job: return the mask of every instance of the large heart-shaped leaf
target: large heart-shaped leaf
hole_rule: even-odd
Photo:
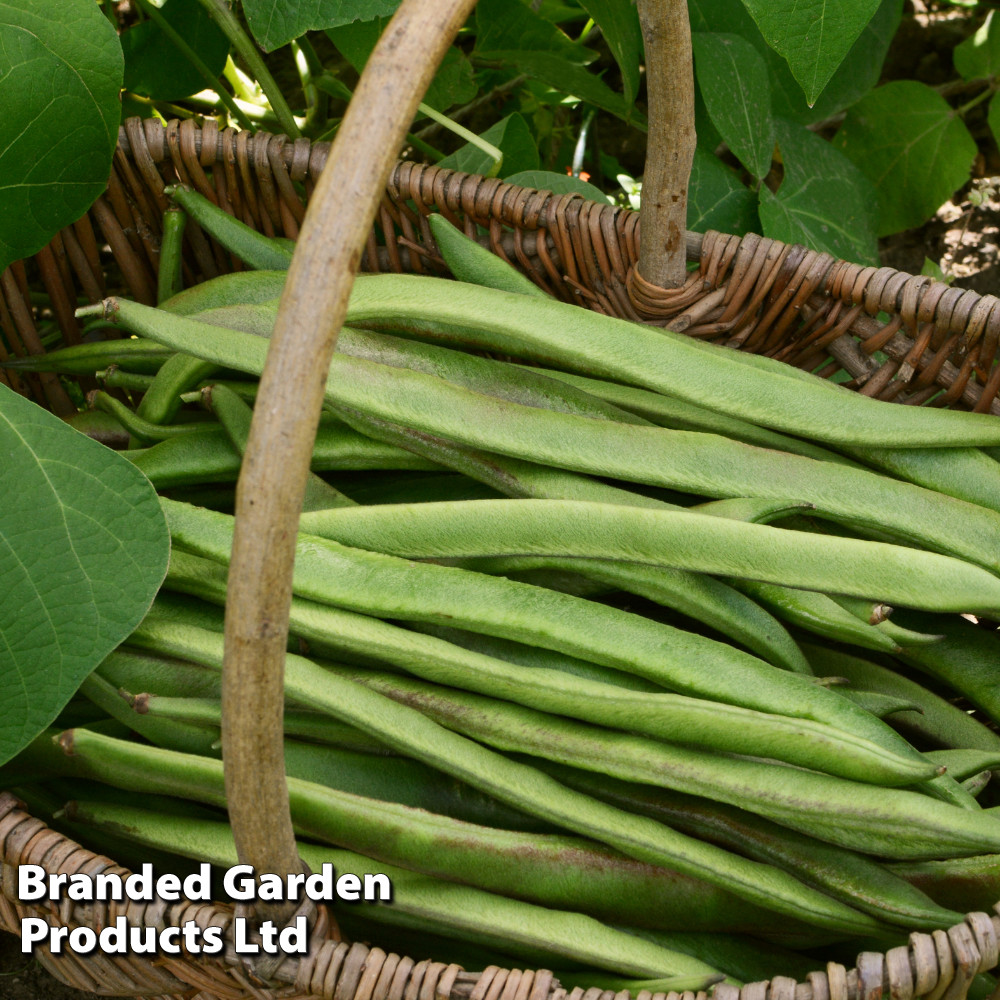
[[[995,11],[990,10],[982,26],[970,37],[955,47],[953,54],[954,66],[966,81],[995,76],[1000,70],[1000,18],[994,18]]]
[[[130,462],[4,386],[0,386],[0,605],[0,764],[12,757],[54,720],[87,675],[133,630],[148,609],[166,572],[170,538],[156,494],[148,480]]]
[[[879,6],[880,0],[742,0],[768,44],[786,59],[795,78],[801,86],[810,105],[814,103]]]
[[[901,80],[877,88],[850,108],[844,123],[832,142],[875,184],[880,208],[878,235],[888,235],[923,223],[966,181],[977,147],[963,122],[940,94],[923,83]]]
[[[117,34],[94,0],[0,0],[0,272],[11,262],[38,252],[59,230],[79,218],[105,188],[118,132],[123,61]]]
[[[778,121],[776,125],[779,146],[784,165],[784,180],[774,194],[766,186],[761,186],[759,213],[764,235],[787,242],[800,243],[840,258],[865,263],[878,263],[875,229],[878,217],[877,200],[870,182],[858,168],[827,142],[804,127],[790,122]]]

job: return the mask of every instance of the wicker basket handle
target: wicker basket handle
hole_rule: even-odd
[[[236,516],[225,624],[225,659],[223,675],[223,737],[226,792],[239,860],[264,873],[301,872],[290,816],[283,752],[283,679],[296,531],[327,374],[361,254],[391,169],[418,104],[446,50],[474,6],[475,0],[404,0],[367,62],[307,212],[274,327],[236,495]],[[286,907],[255,915],[284,923],[290,915]]]

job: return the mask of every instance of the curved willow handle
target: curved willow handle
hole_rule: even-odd
[[[475,0],[404,0],[368,61],[312,198],[288,276],[263,374],[236,496],[236,519],[226,611],[223,686],[223,742],[227,799],[239,858],[261,873],[284,874],[301,871],[290,818],[283,754],[283,674],[296,532],[327,373],[363,247],[392,167],[418,104],[446,50],[474,6]],[[290,913],[287,908],[268,912],[272,919],[286,920]]]

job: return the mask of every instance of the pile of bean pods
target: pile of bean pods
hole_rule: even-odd
[[[298,541],[286,676],[286,760],[293,818],[308,865],[391,875],[395,902],[337,909],[347,934],[476,969],[490,963],[552,967],[564,983],[616,988],[682,988],[791,975],[903,943],[909,931],[945,928],[1000,901],[1000,797],[988,780],[1000,767],[1000,420],[988,415],[884,404],[781,364],[559,303],[435,216],[432,233],[458,281],[403,275],[359,276],[329,376]],[[132,335],[58,350],[21,366],[102,377],[105,388],[80,420],[118,443],[159,490],[174,544],[168,578],[147,619],[88,679],[56,727],[0,772],[2,782],[94,847],[181,871],[185,860],[235,864],[219,758],[223,604],[233,528],[233,492],[290,250],[239,228],[219,236],[253,268],[177,292],[177,248],[165,245],[159,309],[115,298],[80,312]],[[180,191],[183,206],[212,229],[211,212]],[[988,996],[997,981],[981,974],[972,995]]]

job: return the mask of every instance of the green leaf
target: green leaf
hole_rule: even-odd
[[[797,83],[786,61],[768,45],[740,0],[688,0],[693,31],[735,32],[751,43],[765,59],[769,73],[773,115],[807,124],[823,120],[851,105],[877,84],[887,51],[901,19],[903,0],[882,0],[873,18],[866,26],[812,107],[807,102],[801,86]]]
[[[446,53],[423,99],[425,103],[437,110],[444,110],[455,104],[471,101],[477,92],[472,65],[464,54],[453,46]],[[378,18],[368,21],[358,21],[328,30],[327,35],[347,61],[360,73],[388,22],[389,18]]]
[[[833,142],[874,183],[880,208],[877,235],[888,235],[923,223],[967,180],[977,147],[966,127],[942,97],[930,87],[915,81],[895,81],[874,90],[851,108]]]
[[[696,77],[711,120],[733,152],[756,177],[763,178],[770,169],[774,146],[774,128],[770,112],[770,94],[766,64],[754,47],[739,35],[699,32],[692,35]]]
[[[489,50],[477,52],[477,56],[485,60],[496,61],[506,68],[513,68],[539,80],[561,93],[575,97],[628,121],[638,128],[645,129],[645,118],[626,103],[624,97],[611,89],[597,76],[582,67],[540,51]]]
[[[77,220],[106,188],[113,151],[117,142],[123,62],[120,45],[111,24],[93,0],[0,0],[0,259],[0,272],[14,261],[37,253],[59,230]]]
[[[544,53],[575,65],[584,65],[596,58],[596,53],[572,40],[554,24],[544,19],[519,0],[479,0],[476,6],[476,50],[484,52],[513,51],[532,51]]]
[[[443,110],[458,104],[463,104],[472,100],[478,91],[471,62],[460,49],[452,46],[447,51],[424,97],[424,102],[437,110]]]
[[[784,179],[775,193],[761,187],[759,212],[764,235],[787,242],[801,243],[813,249],[827,252],[838,258],[863,263],[878,263],[875,198],[871,183],[850,161],[827,142],[802,126],[780,120],[777,124],[778,142],[784,165]]]
[[[369,21],[375,18],[392,16],[399,6],[400,0],[243,0],[243,8],[249,28],[264,51],[271,52],[310,30],[325,30],[358,21]]]
[[[0,707],[0,764],[12,757],[55,719],[86,676],[134,629],[148,609],[166,572],[170,540],[156,494],[148,480],[128,461],[7,388],[0,385],[0,450],[4,471],[0,483]]]
[[[969,81],[993,76],[1000,73],[1000,19],[994,19],[995,11],[991,10],[982,26],[971,36],[955,47],[953,54],[955,68],[965,80]]]
[[[546,20],[556,24],[569,23],[584,23],[588,18],[587,12],[575,6],[571,6],[561,3],[557,0],[532,0],[532,10]]]
[[[623,3],[619,0],[581,0],[581,4],[599,27],[621,71],[625,102],[630,105],[634,102],[640,83],[640,68],[644,55],[644,44],[636,5],[632,3]]]
[[[744,5],[753,18],[768,44],[786,59],[793,75],[802,88],[810,105],[815,102],[879,5],[879,0],[743,0]]]
[[[131,92],[162,100],[178,100],[205,89],[206,84],[202,77],[155,22],[149,20],[138,24],[123,33],[121,39],[125,62],[124,87]],[[229,51],[228,39],[209,17],[198,0],[168,0],[159,12],[215,74],[221,74]]]
[[[812,107],[806,101],[801,88],[794,79],[786,62],[761,40],[771,77],[772,109],[775,116],[807,124],[823,121],[853,104],[877,85],[885,59],[902,17],[903,0],[883,0],[873,18],[866,26]]]
[[[754,193],[746,188],[735,173],[712,154],[699,147],[695,152],[689,181],[688,196],[687,229],[702,233],[711,229],[741,236],[748,232],[757,231],[759,227]]]
[[[502,177],[525,171],[538,169],[540,160],[534,138],[524,118],[516,113],[508,116],[481,134],[481,137],[499,148],[504,154],[501,172]],[[493,165],[489,155],[471,143],[467,143],[451,155],[440,161],[439,166],[475,174],[487,173]]]
[[[541,170],[525,170],[517,173],[505,175],[504,179],[510,183],[526,187],[550,191],[556,194],[576,193],[588,200],[604,203],[613,203],[612,199],[606,195],[597,187],[577,177],[556,172]]]

